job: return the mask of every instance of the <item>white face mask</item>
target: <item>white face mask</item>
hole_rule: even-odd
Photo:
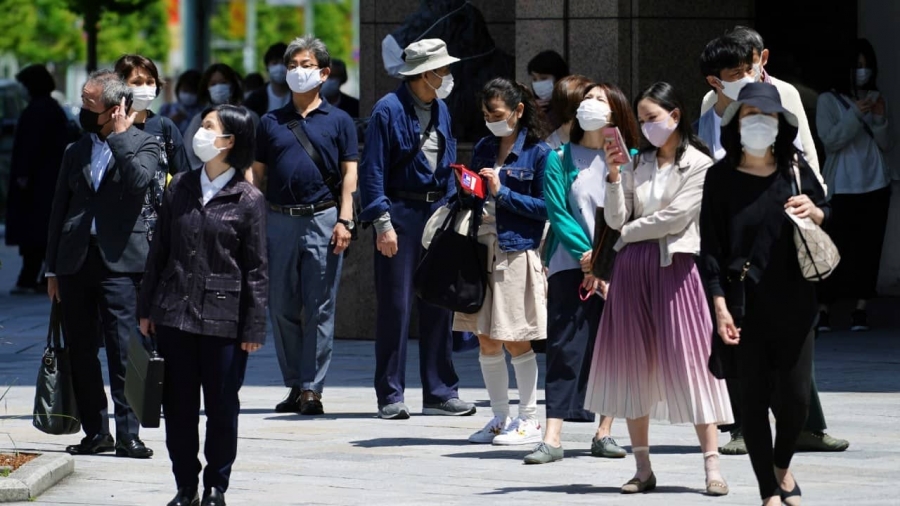
[[[485,122],[488,129],[497,137],[506,137],[512,134],[515,130],[515,128],[509,125],[509,121],[515,113],[514,110],[507,119],[494,122]]]
[[[271,81],[275,84],[280,85],[284,85],[286,81],[287,71],[287,67],[283,64],[276,64],[274,65],[268,66],[267,70]]]
[[[227,137],[231,135],[219,135],[211,130],[204,128],[200,128],[196,133],[192,140],[192,146],[195,154],[204,163],[208,162],[215,158],[223,151],[228,148],[220,148],[215,145],[216,138]]]
[[[862,87],[869,83],[873,72],[871,68],[856,68],[855,80],[857,87]]]
[[[581,128],[586,132],[599,130],[608,123],[608,119],[612,111],[607,104],[593,98],[589,98],[582,101],[576,113],[576,117]]]
[[[188,92],[180,91],[178,94],[178,101],[183,105],[189,107],[196,105],[197,101],[197,94]]]
[[[755,74],[755,81],[753,82],[762,82],[763,80],[762,76],[763,74],[763,70],[762,65],[761,63],[757,63],[752,65],[753,70]]]
[[[145,111],[156,97],[156,86],[145,85],[143,86],[131,87],[133,97],[132,110],[138,112]]]
[[[221,83],[210,86],[208,90],[211,102],[216,105],[227,103],[231,97],[231,85],[228,83]]]
[[[766,155],[768,148],[775,143],[778,133],[779,120],[777,118],[761,114],[755,114],[741,118],[740,123],[741,144],[745,152],[754,156],[761,157]]]
[[[445,76],[439,76],[435,71],[430,71],[431,73],[440,78],[442,82],[440,86],[436,88],[429,82],[427,78],[425,80],[428,85],[436,92],[437,98],[442,99],[446,99],[451,93],[453,89],[454,85],[454,79],[452,73]]]
[[[287,72],[287,83],[292,92],[301,94],[310,92],[318,87],[322,84],[321,75],[321,70],[317,68],[312,68],[306,69],[301,67],[297,67]]]
[[[740,92],[746,84],[752,83],[758,81],[758,77],[750,76],[745,76],[745,77],[736,81],[730,82],[719,79],[719,83],[722,85],[723,89],[722,91],[725,96],[735,101],[737,100]]]
[[[548,100],[551,98],[555,82],[551,79],[546,80],[532,81],[532,87],[534,91],[536,96],[541,100]]]

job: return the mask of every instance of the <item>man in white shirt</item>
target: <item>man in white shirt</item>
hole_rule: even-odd
[[[737,66],[721,68],[720,74],[707,74],[707,68],[702,69],[708,82],[714,89],[706,94],[701,105],[701,119],[698,126],[698,134],[709,145],[717,160],[721,158],[714,145],[710,143],[704,133],[711,131],[710,124],[719,120],[714,129],[717,136],[720,129],[721,113],[732,101],[736,100],[741,88],[748,82],[762,81],[773,85],[778,89],[783,106],[798,118],[799,126],[799,143],[795,142],[822,183],[817,153],[809,123],[799,93],[793,85],[775,78],[768,74],[764,69],[769,57],[769,51],[764,46],[763,40],[759,33],[747,27],[737,26],[725,35],[711,42],[712,45],[718,41],[722,48],[729,47],[734,44],[744,47],[750,56],[750,69],[745,66],[746,57],[740,58]],[[710,111],[719,111],[714,118]],[[709,44],[703,54],[710,48]]]

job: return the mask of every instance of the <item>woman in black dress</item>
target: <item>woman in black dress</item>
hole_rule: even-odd
[[[708,295],[712,297],[718,334],[711,364],[736,364],[721,373],[739,378],[745,439],[764,505],[800,504],[800,489],[789,470],[795,442],[805,423],[809,406],[814,326],[817,314],[815,285],[802,277],[793,238],[793,226],[784,213],[789,212],[801,218],[809,217],[820,226],[830,215],[823,188],[793,143],[797,133],[797,118],[782,107],[777,88],[765,83],[748,84],[722,117],[722,142],[728,155],[707,172],[700,221],[701,243],[701,263],[706,277]],[[777,415],[774,451],[768,414],[769,407]],[[793,189],[799,177],[800,194]],[[724,360],[731,353],[734,360]]]

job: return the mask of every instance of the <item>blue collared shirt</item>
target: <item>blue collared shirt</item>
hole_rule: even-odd
[[[112,152],[106,140],[101,140],[97,134],[91,134],[92,143],[91,162],[91,176],[94,190],[97,191],[104,177],[112,159]],[[96,219],[93,219],[91,226],[91,235],[96,235]]]
[[[332,195],[319,170],[288,126],[292,120],[297,120],[322,158],[328,171],[341,176],[341,162],[357,161],[358,157],[358,141],[355,124],[345,112],[330,105],[325,99],[319,106],[304,118],[295,110],[293,103],[264,115],[260,120],[257,131],[256,161],[267,165],[267,179],[266,198],[271,203],[284,206],[313,204],[329,200],[336,200],[341,195]]]
[[[496,203],[498,243],[502,251],[521,251],[539,248],[547,218],[547,210],[544,198],[544,177],[547,160],[553,150],[546,142],[526,143],[527,129],[522,128],[519,132],[515,143],[499,172],[501,187],[496,197]],[[493,168],[496,164],[501,139],[492,135],[482,138],[474,148],[470,169],[477,172],[484,168]]]
[[[428,125],[420,125],[415,111],[411,93],[404,82],[397,90],[383,97],[374,107],[365,135],[365,143],[359,170],[360,195],[363,208],[360,219],[365,222],[371,222],[391,209],[390,193],[395,190],[422,193],[433,191],[445,191],[449,197],[456,192],[453,170],[448,166],[456,160],[456,139],[452,136],[449,112],[445,102],[436,98],[432,104],[432,121],[441,138],[442,149],[439,154],[437,167],[432,171],[423,153],[419,152],[409,163],[402,167],[395,166],[408,154],[418,149],[421,134]]]

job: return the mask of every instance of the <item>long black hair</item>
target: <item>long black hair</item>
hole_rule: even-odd
[[[777,170],[785,175],[790,175],[791,165],[795,155],[805,163],[802,152],[793,144],[798,132],[798,128],[790,124],[782,113],[778,114],[778,132],[773,149],[773,153],[776,159]],[[740,110],[738,110],[728,124],[723,126],[721,132],[721,143],[726,152],[725,158],[730,166],[737,167],[741,165],[744,155],[740,131]]]
[[[653,84],[640,94],[634,101],[634,107],[635,115],[638,115],[638,104],[645,99],[652,101],[670,113],[677,109],[681,113],[675,131],[680,137],[680,144],[676,150],[675,163],[677,164],[690,145],[707,156],[711,156],[709,149],[701,139],[694,133],[683,101],[671,84],[662,81]],[[642,154],[656,150],[655,146],[649,146],[642,149]]]
[[[518,123],[520,128],[527,128],[526,143],[531,144],[539,142],[548,135],[548,128],[541,112],[538,107],[534,96],[528,86],[505,78],[495,78],[486,84],[481,93],[481,100],[485,109],[491,112],[490,101],[496,98],[500,98],[510,110],[515,110],[520,102],[524,107],[523,114]]]

